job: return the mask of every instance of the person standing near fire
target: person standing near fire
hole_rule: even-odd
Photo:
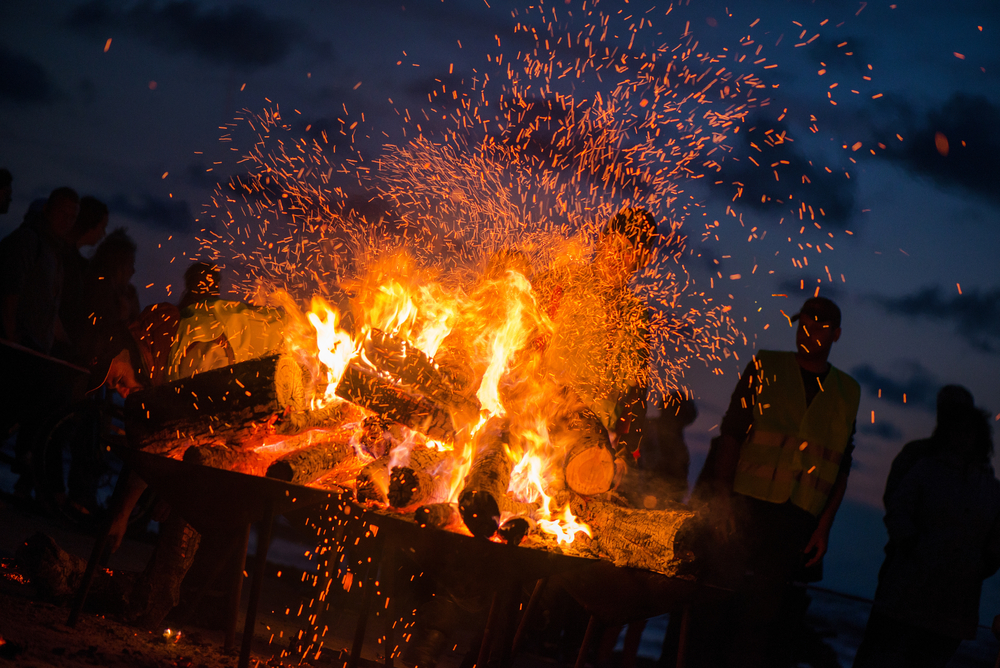
[[[721,436],[710,478],[715,487],[709,503],[709,514],[719,539],[710,566],[736,590],[728,613],[733,615],[727,644],[718,638],[718,611],[694,615],[692,657],[694,665],[759,666],[765,662],[769,648],[777,639],[783,595],[789,582],[804,568],[818,564],[826,552],[833,520],[844,496],[851,465],[856,418],[861,390],[855,379],[828,363],[831,347],[841,336],[841,311],[834,302],[821,296],[808,299],[791,321],[798,321],[795,352],[759,351],[746,368],[734,392],[721,426]]]

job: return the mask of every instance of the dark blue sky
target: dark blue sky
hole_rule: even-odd
[[[686,27],[706,50],[736,52],[741,40],[753,39],[765,61],[750,66],[766,85],[771,104],[754,112],[731,155],[754,155],[811,180],[792,189],[797,196],[827,210],[822,230],[801,231],[797,215],[772,200],[780,196],[769,168],[750,169],[747,160],[725,161],[716,186],[707,179],[684,186],[697,205],[684,224],[696,256],[687,265],[699,286],[728,304],[747,341],[716,375],[696,365],[686,377],[699,402],[700,417],[688,433],[695,461],[699,463],[740,369],[755,347],[790,348],[794,336],[781,312],[792,314],[817,285],[844,309],[844,334],[831,360],[854,374],[865,388],[859,419],[858,451],[847,498],[861,505],[878,506],[889,462],[904,442],[930,433],[935,389],[948,381],[967,385],[983,407],[1000,416],[1000,280],[996,269],[1000,239],[1000,5],[995,2],[799,2],[772,0],[737,6],[693,0],[685,6],[615,1],[596,5],[618,23],[625,16],[652,20],[635,49],[678,44]],[[499,77],[493,58],[502,52],[509,62],[527,43],[513,26],[532,17],[531,4],[474,0],[403,2],[38,2],[0,6],[0,162],[15,174],[15,204],[0,224],[3,235],[16,226],[30,201],[63,184],[108,201],[114,226],[123,225],[141,242],[135,282],[145,304],[165,299],[178,283],[210,205],[215,184],[236,171],[234,158],[251,147],[218,139],[243,107],[257,112],[276,105],[299,126],[336,127],[338,117],[360,121],[355,138],[367,156],[376,156],[381,141],[400,141],[403,109],[417,114],[439,81],[466,82],[484,73]],[[773,148],[762,145],[766,129],[785,130],[794,141]],[[582,11],[575,1],[543,4],[541,11]],[[938,132],[949,140],[947,157],[934,144]],[[734,181],[743,184],[743,196],[733,204]],[[608,44],[628,44],[623,31]]]

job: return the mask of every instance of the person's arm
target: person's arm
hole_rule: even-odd
[[[856,424],[852,429],[852,433],[834,483],[825,506],[818,519],[817,526],[803,551],[806,555],[813,553],[805,565],[806,569],[820,562],[828,549],[830,532],[837,512],[842,502],[846,492],[848,478],[853,460],[852,453],[854,448],[853,439]]]

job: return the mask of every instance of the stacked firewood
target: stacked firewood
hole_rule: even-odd
[[[536,503],[519,502],[509,490],[513,465],[509,422],[495,417],[480,427],[479,407],[452,385],[450,376],[420,352],[377,330],[367,340],[364,357],[368,363],[352,362],[334,392],[341,399],[316,408],[306,369],[289,356],[263,358],[212,371],[133,395],[125,408],[132,418],[127,433],[135,446],[198,464],[270,477],[300,485],[352,487],[358,501],[385,510],[409,514],[422,526],[466,530],[474,536],[516,544],[535,531],[543,509]],[[581,409],[548,426],[555,451],[563,453],[553,465],[550,510],[570,505],[576,517],[590,526],[591,538],[579,533],[570,551],[604,558],[622,566],[635,566],[669,574],[679,573],[692,558],[684,545],[698,524],[696,514],[682,506],[666,510],[639,510],[626,507],[614,490],[622,477],[622,463],[616,460],[607,432],[594,413]],[[446,473],[457,463],[460,441],[474,453],[455,503],[449,503]]]

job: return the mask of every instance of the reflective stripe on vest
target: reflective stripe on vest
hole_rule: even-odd
[[[793,353],[762,351],[756,357],[758,378],[753,427],[750,437],[741,449],[734,486],[736,492],[774,503],[791,502],[814,515],[819,515],[825,506],[834,483],[850,436],[860,397],[860,388],[852,378],[832,367],[822,384],[822,388],[807,408],[801,374]]]

